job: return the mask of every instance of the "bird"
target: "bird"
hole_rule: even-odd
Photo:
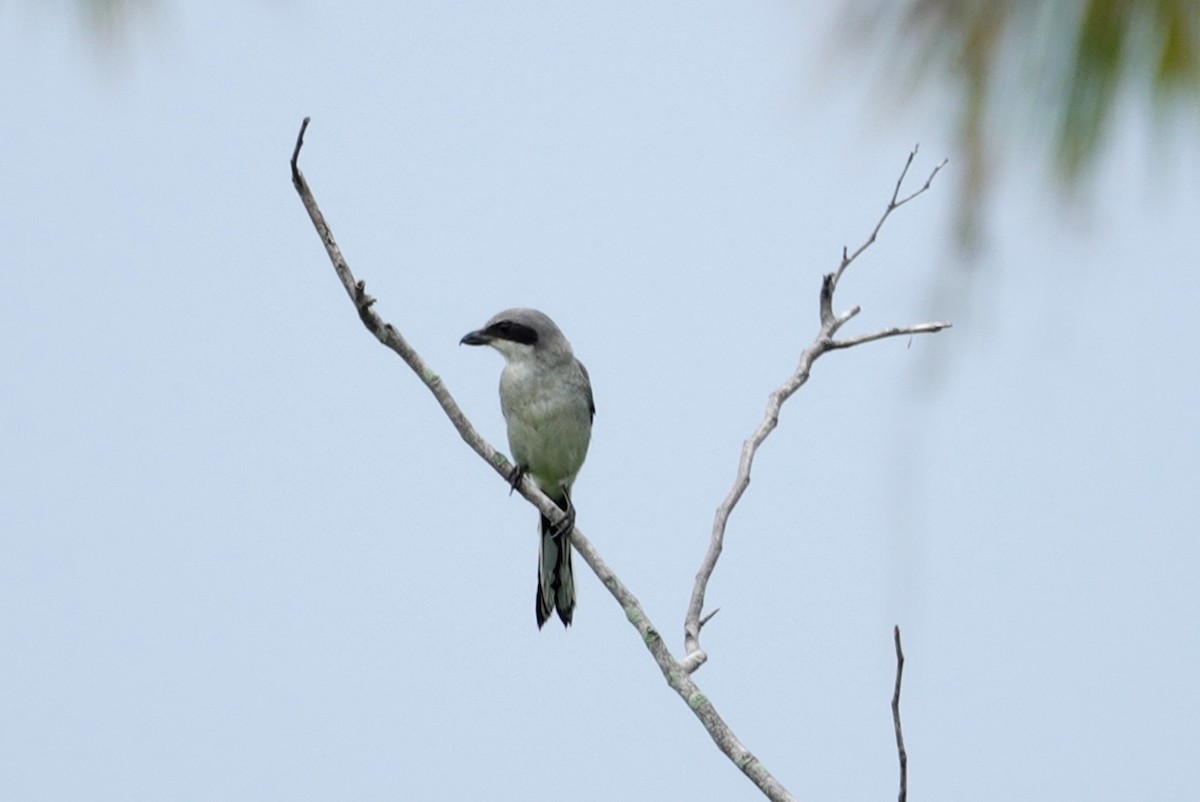
[[[545,515],[540,516],[540,540],[535,613],[539,630],[556,610],[565,628],[571,626],[576,600],[569,536],[574,527],[575,509],[571,499],[572,486],[585,460],[589,448],[595,405],[588,371],[575,357],[570,343],[550,317],[536,309],[514,308],[497,313],[481,328],[462,337],[460,344],[490,346],[502,354],[506,362],[500,377],[499,392],[509,446],[515,466],[509,478],[514,489],[526,475],[567,515],[557,527]]]

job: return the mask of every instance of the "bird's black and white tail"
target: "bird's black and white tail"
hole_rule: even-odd
[[[539,572],[535,608],[538,627],[542,627],[556,609],[559,617],[565,626],[571,625],[575,601],[575,593],[569,532],[557,536],[553,535],[554,525],[543,515],[540,520]]]

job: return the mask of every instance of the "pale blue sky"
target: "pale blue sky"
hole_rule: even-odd
[[[737,734],[799,798],[894,799],[891,625],[901,624],[909,657],[903,708],[915,800],[1195,799],[1200,792],[1200,387],[1194,350],[1200,339],[1200,161],[1195,147],[1154,168],[1131,108],[1082,213],[1062,214],[1034,152],[1007,147],[991,208],[990,244],[966,304],[935,291],[952,262],[955,153],[945,97],[889,109],[867,86],[879,66],[832,45],[828,5],[816,3],[618,3],[169,3],[116,54],[99,55],[66,12],[10,2],[0,7],[0,230],[7,265],[0,320],[0,796],[17,800],[502,799],[757,799],[668,687],[619,608],[581,562],[575,627],[534,627],[536,514],[464,447],[422,386],[360,327],[290,184],[287,161],[301,118],[313,117],[302,165],[351,265],[493,443],[505,444],[496,393],[501,358],[456,343],[505,306],[536,305],[557,319],[592,374],[598,410],[592,450],[576,489],[579,523],[679,652],[690,585],[745,437],[815,331],[819,277],[869,232],[914,141],[920,178],[945,155],[952,161],[929,194],[899,212],[841,286],[838,307],[864,306],[847,333],[947,317],[957,328],[936,337],[880,343],[824,357],[761,453],[708,597],[722,612],[704,633],[711,660],[695,677]]]

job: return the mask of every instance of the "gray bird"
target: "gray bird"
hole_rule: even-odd
[[[490,345],[504,356],[506,363],[501,375],[499,391],[510,449],[515,465],[511,480],[514,488],[525,474],[568,515],[562,525],[556,528],[544,515],[540,519],[539,573],[535,609],[539,630],[555,610],[565,627],[571,624],[575,601],[569,534],[574,527],[575,511],[570,497],[571,487],[587,455],[595,409],[588,371],[574,356],[569,342],[548,315],[534,309],[516,308],[497,313],[482,329],[465,334],[460,343],[471,345]]]

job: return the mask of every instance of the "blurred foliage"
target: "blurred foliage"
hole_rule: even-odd
[[[59,0],[55,3],[48,3],[44,0],[25,0],[24,5],[35,10],[49,10],[55,6],[62,8],[79,22],[92,45],[110,55],[119,55],[124,49],[138,24],[153,21],[160,7],[158,0]]]
[[[93,32],[104,36],[119,35],[135,15],[153,4],[153,0],[71,0],[79,9],[81,18]]]
[[[1077,196],[1096,166],[1128,100],[1147,100],[1146,117],[1153,132],[1166,135],[1184,111],[1197,123],[1200,106],[1200,0],[856,0],[846,18],[848,34],[856,43],[873,51],[880,47],[888,80],[902,79],[906,96],[936,84],[946,84],[958,97],[953,113],[963,157],[959,231],[959,243],[971,251],[979,245],[981,209],[999,146],[1015,137],[1030,137],[1048,153],[1057,183],[1067,198]]]

